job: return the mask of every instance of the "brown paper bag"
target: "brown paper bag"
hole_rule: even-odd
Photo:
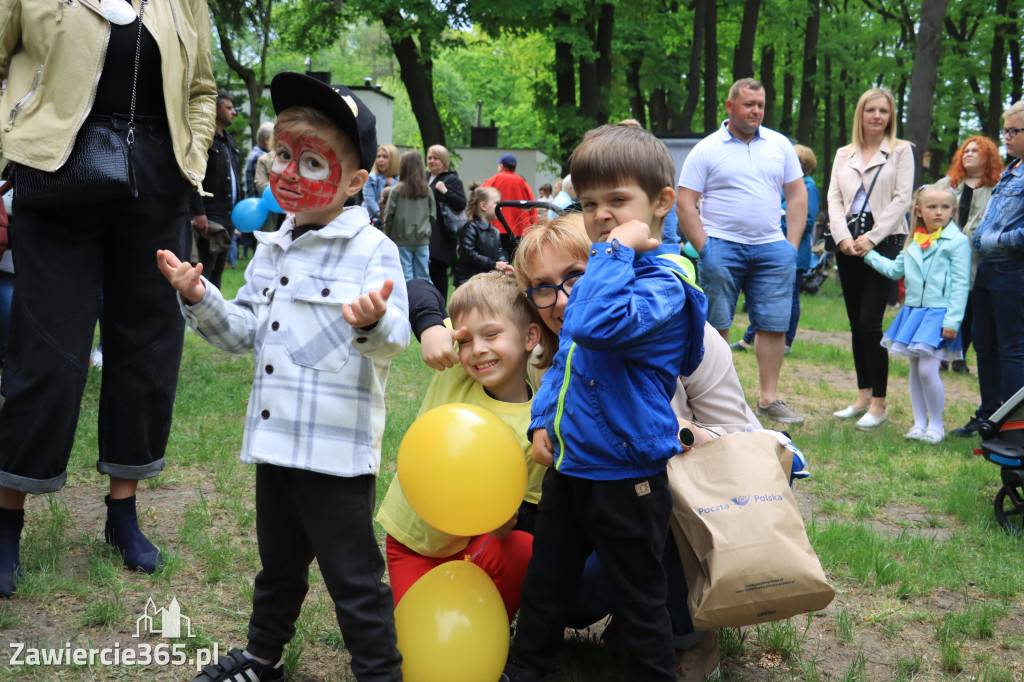
[[[689,590],[688,605],[696,630],[741,626],[785,619],[798,614],[824,609],[835,595],[806,536],[805,528],[788,481],[793,454],[770,433],[730,433],[671,459],[668,465],[669,484],[674,500],[671,528],[678,545]]]

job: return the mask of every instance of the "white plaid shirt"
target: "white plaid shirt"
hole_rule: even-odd
[[[365,208],[352,206],[323,228],[308,232],[292,242],[293,219],[289,218],[278,232],[255,232],[259,245],[245,275],[246,282],[234,300],[225,302],[220,292],[206,281],[206,296],[193,307],[181,302],[182,313],[191,327],[211,344],[235,354],[254,349],[255,375],[247,411],[241,458],[244,463],[260,462],[342,476],[376,474],[379,470],[385,418],[384,392],[390,361],[404,350],[410,341],[407,292],[396,245],[370,224]],[[351,327],[343,318],[342,305],[381,287],[387,277],[395,283],[385,316],[367,333]]]

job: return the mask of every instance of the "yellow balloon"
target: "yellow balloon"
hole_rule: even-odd
[[[428,523],[438,529],[454,535],[473,536],[493,531],[508,521],[521,504],[527,486],[527,472],[524,454],[516,436],[509,426],[488,410],[474,405],[455,403],[433,408],[422,415],[409,427],[398,449],[397,473],[403,493],[415,512]]]
[[[509,648],[509,622],[500,594],[489,576],[480,567],[465,561],[451,561],[436,567],[424,575],[406,592],[395,612],[398,647],[403,657],[402,671],[405,682],[491,682],[499,679],[505,665]]]

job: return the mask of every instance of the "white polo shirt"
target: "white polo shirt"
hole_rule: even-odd
[[[786,239],[781,230],[781,209],[783,185],[804,176],[792,142],[779,133],[760,125],[751,142],[745,143],[729,133],[726,120],[720,130],[701,140],[685,159],[677,185],[702,194],[700,213],[705,232],[709,236],[746,244],[763,244]]]

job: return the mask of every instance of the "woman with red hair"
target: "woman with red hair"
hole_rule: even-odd
[[[952,189],[958,200],[957,224],[965,236],[971,238],[981,219],[990,200],[993,188],[1000,179],[1003,169],[997,146],[992,140],[977,134],[966,139],[953,158],[946,176],[938,181],[935,185]],[[965,356],[972,339],[971,329],[973,317],[973,305],[969,296],[961,328]],[[965,360],[957,360],[952,363],[952,370],[961,373],[969,373]],[[974,252],[971,277],[972,290],[979,256]]]

